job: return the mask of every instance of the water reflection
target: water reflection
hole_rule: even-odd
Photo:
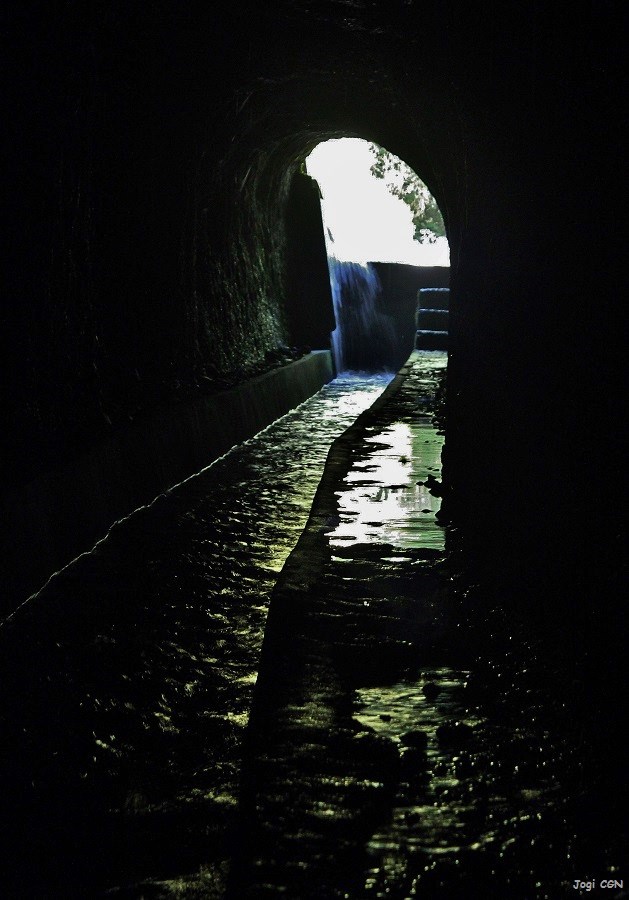
[[[270,596],[278,574],[304,528],[331,444],[383,391],[391,377],[346,375],[191,479],[114,528],[100,545],[58,576],[0,635],[0,679],[4,687],[0,712],[10,777],[1,784],[12,786],[7,806],[14,844],[26,857],[16,870],[20,896],[58,896],[48,888],[55,878],[60,881],[59,897],[101,896],[98,888],[187,873],[206,866],[198,896],[217,896],[230,852],[226,844],[237,806],[242,741],[256,679]]]
[[[441,500],[433,494],[425,483],[429,476],[436,477],[440,471],[440,461],[443,438],[429,421],[394,423],[366,439],[368,455],[356,460],[344,480],[347,488],[337,494],[340,523],[329,535],[330,546],[348,546],[373,540],[393,545],[401,549],[410,548],[444,549],[444,532],[436,523],[435,517],[441,506]]]
[[[443,532],[437,525],[441,437],[427,417],[446,358],[416,354],[414,367],[401,388],[370,416],[370,425],[353,433],[353,463],[336,492],[339,522],[327,534],[332,553],[317,583],[293,578],[275,598],[267,634],[269,653],[260,673],[243,847],[232,897],[342,897],[346,900],[498,897],[549,900],[565,895],[579,858],[580,871],[618,872],[622,838],[605,843],[596,832],[607,826],[608,806],[597,808],[582,791],[583,738],[567,739],[577,728],[561,695],[566,686],[553,658],[540,655],[525,626],[501,610],[487,610],[477,589],[459,592],[444,559]],[[298,552],[287,563],[298,572],[309,560]],[[605,848],[592,858],[591,846]]]

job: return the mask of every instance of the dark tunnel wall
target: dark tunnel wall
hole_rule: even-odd
[[[285,225],[286,231],[286,293],[287,327],[290,342],[299,346],[312,347],[330,347],[330,334],[336,326],[330,286],[330,275],[328,267],[321,209],[321,196],[317,181],[304,174],[297,173],[292,181],[286,209]]]
[[[328,137],[357,136],[376,141],[401,157],[426,181],[444,213],[452,252],[452,311],[446,475],[449,487],[447,508],[463,528],[471,558],[499,584],[528,586],[584,573],[584,550],[593,542],[607,554],[620,529],[617,485],[622,472],[618,414],[625,392],[619,312],[623,277],[618,176],[622,166],[617,113],[622,99],[623,13],[620,3],[587,4],[574,13],[539,5],[279,2],[271,10],[239,1],[217,11],[202,3],[153,2],[142,6],[96,1],[90,4],[12,4],[4,15],[10,50],[5,97],[7,281],[3,308],[7,391],[4,438],[8,479],[19,482],[123,428],[153,407],[213,390],[222,377],[243,377],[251,365],[291,337],[288,328],[295,271],[287,274],[285,211],[293,175],[311,148]],[[597,497],[581,527],[583,473]]]

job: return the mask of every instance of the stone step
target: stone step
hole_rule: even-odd
[[[416,327],[421,330],[441,330],[448,331],[448,326],[449,314],[448,310],[440,309],[418,309],[416,313]]]
[[[417,330],[415,340],[415,349],[422,350],[448,350],[448,332],[435,330]]]
[[[449,298],[450,288],[420,288],[417,293],[417,309],[445,309],[449,308]]]

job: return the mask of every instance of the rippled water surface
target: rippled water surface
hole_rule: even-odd
[[[1,796],[7,808],[2,891],[9,897],[244,898],[435,900],[547,900],[574,895],[574,879],[623,878],[627,846],[624,759],[606,755],[605,736],[585,727],[588,707],[599,703],[607,686],[584,676],[578,655],[544,639],[518,611],[462,576],[440,520],[441,403],[446,355],[417,352],[386,397],[335,444],[308,527],[303,531],[331,442],[383,391],[387,378],[342,378],[240,448],[114,529],[105,542],[57,578],[0,633],[4,693]]]
[[[302,589],[297,578],[285,579],[285,591],[274,594],[252,719],[253,727],[245,844],[250,848],[240,861],[243,874],[229,897],[298,898],[469,900],[480,898],[547,900],[572,895],[576,872],[596,870],[622,881],[624,849],[622,802],[605,787],[584,728],[575,678],[579,662],[557,654],[507,605],[494,609],[481,586],[467,584],[445,553],[445,530],[436,517],[440,506],[440,430],[433,419],[446,363],[445,354],[416,354],[399,389],[354,430],[348,467],[331,486],[339,515],[325,535],[330,548],[317,583]],[[299,544],[286,569],[303,566]]]
[[[230,825],[237,802],[240,744],[248,716],[270,595],[277,576],[305,525],[331,442],[381,394],[392,376],[344,376],[221,460],[115,528],[104,542],[59,576],[11,622],[2,635],[5,747],[11,747],[2,770],[19,895],[28,883],[45,885],[47,896],[83,896],[127,882],[164,881],[206,865],[208,891],[220,888]]]

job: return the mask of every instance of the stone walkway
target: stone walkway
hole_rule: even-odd
[[[277,578],[290,546],[274,557],[274,542],[259,544],[237,509],[223,527],[213,511],[212,491],[221,489],[221,469],[190,487],[188,496],[175,499],[175,533],[157,516],[99,552],[124,562],[125,578],[105,567],[90,579],[82,569],[73,575],[82,590],[70,595],[70,574],[50,597],[45,615],[31,616],[6,644],[9,745],[20,749],[25,759],[2,782],[12,813],[6,847],[28,834],[25,877],[38,865],[47,877],[45,896],[150,898],[265,898],[369,900],[512,898],[543,900],[572,896],[575,878],[623,876],[627,827],[623,785],[616,770],[603,770],[584,717],[583,682],[567,651],[551,647],[505,608],[492,608],[479,585],[469,585],[456,566],[450,536],[439,524],[441,421],[446,356],[415,352],[386,393],[334,442],[305,528]],[[269,440],[254,499],[261,501],[278,464]],[[306,443],[278,481],[275,503],[312,453]],[[224,591],[213,580],[222,557],[228,576]],[[28,896],[17,876],[6,896]],[[247,494],[251,472],[245,462],[240,480]],[[266,600],[254,602],[263,581]],[[30,666],[40,647],[40,668]]]
[[[583,807],[583,796],[598,797],[586,773],[592,751],[574,713],[573,685],[559,662],[539,647],[522,622],[510,621],[505,610],[488,610],[480,590],[465,586],[447,558],[444,530],[438,526],[440,431],[433,420],[445,370],[445,355],[416,352],[388,392],[335,445],[306,531],[285,566],[272,600],[250,725],[241,812],[240,854],[232,866],[230,898],[418,898],[555,898],[570,895],[576,872],[619,872],[624,850],[618,824],[624,813],[616,806],[604,838]]]

